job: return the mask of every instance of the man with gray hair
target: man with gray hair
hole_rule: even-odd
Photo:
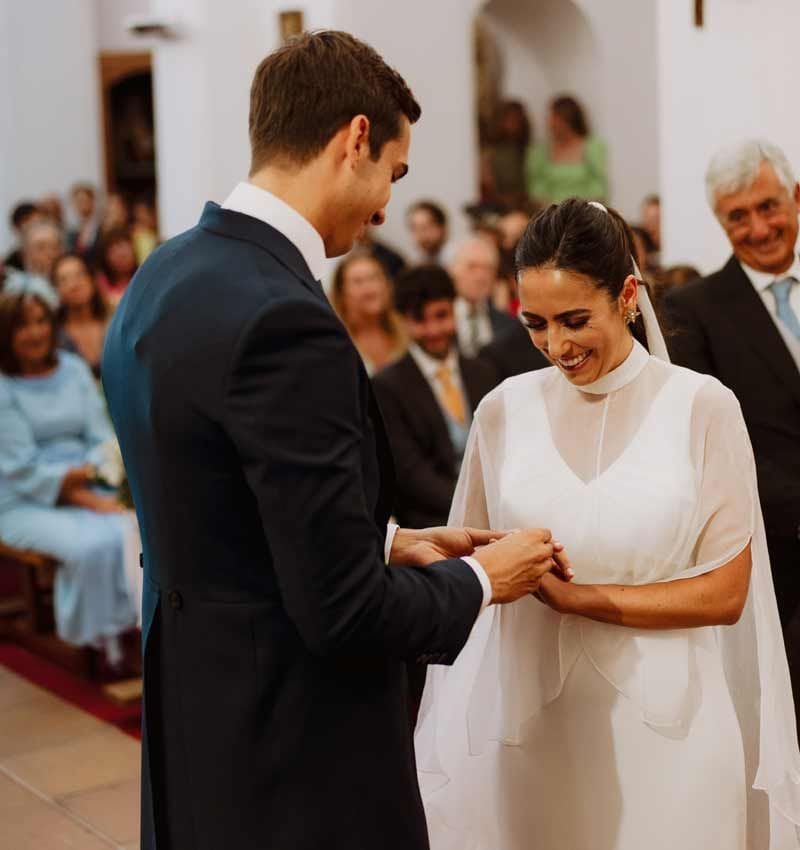
[[[675,330],[669,345],[674,362],[716,376],[738,396],[754,450],[773,575],[793,683],[796,704],[800,705],[800,262],[797,254],[799,186],[784,153],[774,144],[753,139],[720,151],[711,161],[706,178],[708,201],[731,243],[733,254],[721,270],[672,292],[667,302]]]
[[[470,235],[455,246],[450,270],[456,287],[455,314],[459,349],[465,357],[475,357],[484,346],[515,324],[513,317],[509,314],[497,309],[492,302],[491,296],[498,277],[499,255],[497,247],[486,238],[476,235]]]

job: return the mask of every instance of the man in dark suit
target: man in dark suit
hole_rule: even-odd
[[[497,309],[492,302],[491,295],[498,278],[499,256],[497,248],[488,239],[478,236],[470,236],[455,246],[450,267],[456,290],[455,314],[459,348],[462,354],[469,357],[476,357],[482,348],[513,325],[516,320],[508,313]]]
[[[491,366],[494,372],[496,382],[499,383],[512,376],[547,367],[551,365],[540,351],[533,345],[529,333],[521,322],[516,321],[513,326],[508,328],[480,351],[479,359]]]
[[[428,846],[407,719],[405,660],[452,663],[485,603],[515,599],[537,587],[540,576],[560,560],[546,530],[513,533],[467,557],[497,533],[442,529],[386,531],[394,487],[386,437],[363,364],[317,282],[326,257],[346,253],[366,223],[382,223],[392,181],[405,174],[411,125],[420,109],[403,80],[368,47],[345,33],[320,32],[294,40],[261,62],[252,84],[250,122],[252,163],[249,182],[239,184],[222,207],[208,203],[197,226],[159,247],[141,268],[119,306],[108,334],[103,366],[104,383],[135,500],[144,546],[144,675],[142,845],[147,850],[300,850],[370,848],[414,850]]]
[[[418,527],[446,525],[474,412],[483,397],[495,384],[492,369],[480,361],[463,357],[458,352],[454,311],[455,289],[449,274],[441,266],[427,265],[414,268],[401,275],[395,285],[395,305],[404,318],[411,343],[408,354],[373,377],[373,384],[384,418],[397,473],[394,514],[401,526]],[[411,663],[409,667],[409,711],[411,723],[415,725],[425,681],[427,665]]]
[[[400,525],[415,527],[446,525],[473,414],[482,397],[495,385],[493,372],[485,363],[458,355],[454,311],[455,290],[449,274],[439,265],[418,266],[402,274],[396,283],[395,304],[404,318],[411,343],[409,351],[403,358],[380,372],[372,381],[383,413],[398,475],[394,513]]]
[[[800,287],[800,261],[797,254],[799,188],[787,159],[777,147],[765,142],[747,142],[721,152],[712,160],[706,177],[709,200],[734,252],[723,268],[705,278],[672,290],[666,303],[674,329],[669,341],[673,361],[717,377],[738,395],[753,446],[777,600],[783,627],[796,704],[800,705]]]

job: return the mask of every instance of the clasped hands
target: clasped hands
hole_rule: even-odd
[[[548,529],[529,529],[505,531],[439,527],[423,529],[398,529],[391,549],[390,564],[417,566],[426,566],[437,561],[459,557],[472,556],[481,564],[491,583],[493,605],[511,602],[528,594],[536,594],[544,603],[551,603],[541,595],[543,579],[549,589],[551,582],[569,583],[574,574],[562,544],[553,538]]]

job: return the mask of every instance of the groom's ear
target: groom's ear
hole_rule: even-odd
[[[351,167],[355,168],[360,162],[370,157],[370,121],[366,115],[361,114],[354,117],[342,131],[344,135],[344,154]]]

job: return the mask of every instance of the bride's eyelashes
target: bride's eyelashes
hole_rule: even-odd
[[[585,318],[577,319],[564,322],[563,326],[570,330],[578,330],[587,326],[590,318],[586,317]],[[524,324],[528,329],[535,331],[545,331],[547,326],[546,322],[537,322],[525,319]]]

